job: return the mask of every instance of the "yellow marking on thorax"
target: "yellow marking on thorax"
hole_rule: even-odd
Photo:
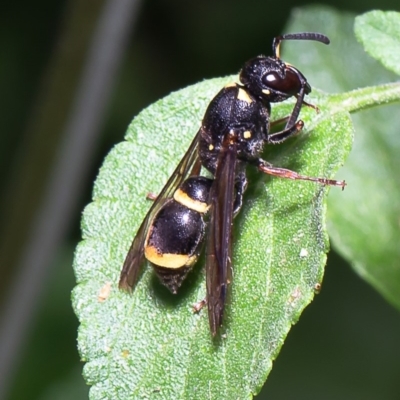
[[[239,100],[249,103],[249,104],[253,102],[253,101],[248,94],[244,89],[239,88],[237,98]]]
[[[243,136],[245,139],[250,139],[252,135],[251,131],[247,130],[248,131],[244,131]]]
[[[238,86],[237,85],[236,83],[232,82],[230,84],[229,82],[226,86],[225,84],[225,88],[234,87]]]

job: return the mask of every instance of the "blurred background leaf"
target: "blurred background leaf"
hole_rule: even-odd
[[[35,4],[24,0],[20,2],[2,2],[0,17],[0,49],[2,62],[0,66],[1,114],[2,129],[0,139],[1,229],[1,294],[4,299],[18,265],[17,261],[25,245],[26,232],[31,225],[54,154],[55,145],[50,144],[63,125],[70,103],[62,104],[75,85],[84,53],[102,3],[81,0],[54,2],[46,0]],[[114,143],[121,141],[127,125],[141,109],[168,93],[203,79],[237,72],[244,61],[260,53],[269,53],[272,37],[283,31],[288,18],[297,18],[299,10],[291,11],[300,3],[292,1],[277,3],[237,0],[191,2],[150,0],[142,5],[106,116],[85,192],[76,194],[81,208],[90,201],[91,187],[101,161]],[[398,380],[400,353],[398,343],[400,324],[397,312],[352,273],[343,259],[331,252],[321,294],[306,311],[300,321],[293,329],[259,398],[308,399],[312,398],[337,399],[397,399],[400,391]],[[85,384],[76,371],[81,368],[75,346],[77,322],[72,312],[68,294],[74,285],[70,262],[74,245],[80,239],[79,226],[80,213],[77,212],[59,256],[52,264],[52,272],[47,281],[48,289],[41,296],[42,309],[39,313],[11,384],[10,399],[70,398],[75,400],[87,398]],[[336,44],[341,52],[329,64],[338,70],[332,81],[322,65],[307,69],[309,48],[298,61],[287,52],[288,60],[304,71],[312,84],[327,91],[340,91],[349,83],[353,88],[388,78],[382,74],[382,69],[373,67],[363,81],[365,62],[347,41],[336,43],[333,35],[329,53]],[[340,2],[322,2],[357,14],[374,8],[400,10],[396,0]],[[379,129],[394,129],[398,124],[388,126],[386,117],[392,118],[398,106],[382,107],[387,116],[371,118]],[[57,88],[50,104],[57,102],[57,115],[50,112],[42,95],[46,88]],[[55,118],[56,124],[38,124],[34,131],[29,127],[40,117]],[[358,74],[347,73],[346,61],[351,58],[358,63]],[[314,19],[306,30],[315,29],[327,33],[328,26],[325,22],[317,26]],[[63,335],[55,330],[64,309],[69,317],[63,317]],[[14,190],[25,181],[36,193]],[[49,303],[59,311],[59,315],[46,318]],[[60,87],[54,86],[53,68],[61,74]],[[351,14],[335,16],[340,21],[344,18],[351,30]],[[370,110],[354,117],[355,125],[359,123]],[[79,67],[70,81],[66,78],[74,66]],[[388,198],[397,201],[396,193],[387,189]],[[51,365],[51,371],[41,371],[39,365]],[[57,285],[65,296],[54,297]],[[72,67],[62,70],[65,61],[70,61]],[[332,197],[331,207],[342,204]],[[348,179],[346,170],[340,170],[340,176]],[[59,52],[64,44],[66,49],[62,59]],[[56,342],[51,352],[49,337]],[[340,239],[331,230],[335,243]],[[42,139],[37,132],[42,132],[47,137]],[[382,180],[373,187],[379,190]],[[34,174],[34,167],[43,169]],[[367,161],[363,159],[363,165],[367,170]],[[371,213],[379,214],[374,206]]]
[[[355,33],[357,38],[363,45],[367,53],[379,61],[388,69],[400,76],[400,13],[396,12],[373,11],[357,17],[355,21]],[[383,42],[386,44],[382,46]]]

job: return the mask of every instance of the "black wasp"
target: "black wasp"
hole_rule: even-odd
[[[329,39],[320,33],[298,33],[279,36],[273,40],[273,57],[260,56],[252,59],[245,64],[239,75],[240,82],[227,85],[210,102],[199,130],[186,153],[148,212],[137,233],[129,250],[121,272],[119,287],[129,291],[135,287],[144,258],[151,262],[161,282],[175,294],[200,254],[204,237],[207,230],[206,255],[206,276],[208,313],[211,333],[214,337],[222,323],[228,284],[231,280],[232,228],[233,219],[240,210],[247,185],[246,165],[254,165],[261,172],[280,177],[313,181],[325,185],[345,186],[345,182],[304,176],[283,168],[276,167],[259,157],[265,144],[278,144],[298,133],[304,126],[303,120],[297,120],[302,105],[318,108],[304,101],[304,96],[311,92],[311,88],[303,74],[299,70],[280,59],[279,47],[282,40],[313,40],[329,45]],[[286,122],[285,128],[278,132],[270,133],[271,102],[283,102],[291,96],[297,99],[290,115],[281,122]],[[213,179],[199,176],[201,167],[205,168],[213,175]]]

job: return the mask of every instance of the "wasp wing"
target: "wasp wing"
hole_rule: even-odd
[[[210,329],[214,337],[222,323],[224,309],[227,293],[227,286],[231,278],[231,267],[233,207],[235,198],[235,172],[237,151],[236,147],[236,143],[229,143],[227,138],[222,146],[218,159],[214,182],[211,189],[210,198],[210,212],[209,233],[207,241],[206,269],[207,295],[207,299]]]
[[[149,210],[134,238],[123,265],[120,276],[119,284],[119,288],[130,291],[135,287],[139,276],[141,266],[144,259],[144,246],[148,229],[151,222],[164,203],[166,199],[171,198],[176,190],[188,176],[199,175],[201,167],[200,160],[198,156],[198,138],[200,133],[198,132],[187,151]]]

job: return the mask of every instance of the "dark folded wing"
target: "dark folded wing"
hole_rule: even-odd
[[[200,133],[198,132],[184,156],[149,210],[140,227],[132,243],[127,255],[121,271],[119,283],[119,289],[132,290],[136,284],[144,258],[144,244],[149,226],[152,220],[164,203],[166,199],[171,198],[176,190],[188,176],[197,175],[200,173],[201,165],[198,155],[198,138]]]
[[[207,281],[207,299],[210,327],[211,333],[215,336],[219,327],[222,323],[224,309],[227,293],[227,286],[231,278],[231,255],[232,251],[231,247],[233,214],[235,175],[236,157],[237,152],[235,143],[231,143],[227,140],[225,140],[218,158],[217,168],[215,175],[215,179],[211,189],[210,200],[211,205],[210,212],[209,233],[207,241],[206,269]]]

